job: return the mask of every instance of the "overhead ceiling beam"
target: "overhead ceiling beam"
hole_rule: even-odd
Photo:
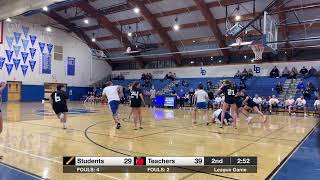
[[[286,25],[280,29],[284,41],[287,41],[287,43],[285,43],[285,48],[286,48],[290,47],[290,43],[288,41],[288,32],[287,25]],[[286,14],[283,12],[282,12],[278,14],[280,22],[280,24],[286,24]],[[277,10],[282,11],[283,9],[283,5],[277,5],[276,8],[277,6]],[[286,53],[286,58],[289,60],[291,56],[288,56]]]
[[[148,22],[156,33],[157,33],[162,40],[166,46],[170,51],[171,52],[177,52],[179,51],[177,47],[173,44],[173,42],[171,38],[167,33],[162,27],[162,26],[158,20],[152,14],[143,3],[139,0],[128,0],[128,2],[138,7],[139,8],[142,15]],[[175,54],[173,55],[175,62],[176,60],[177,65],[180,65],[181,63],[181,55],[179,54]]]
[[[207,6],[205,2],[202,0],[194,0],[198,8],[207,21],[208,25],[215,37],[220,48],[222,48],[226,47],[226,43],[220,30],[218,26],[218,23],[216,19],[213,15],[210,10]],[[230,57],[230,54],[228,50],[224,49],[222,50],[221,50],[224,57],[227,60],[227,62]]]
[[[269,13],[272,15],[273,14],[283,13],[287,13],[293,11],[303,10],[307,9],[320,8],[320,2],[315,2],[317,3],[311,3],[299,5],[284,7],[280,10],[275,11],[277,12],[273,12]]]
[[[61,16],[57,13],[53,11],[48,11],[50,12],[44,12],[44,14],[53,19],[70,30],[74,33],[87,44],[90,48],[98,50],[101,50],[105,52],[106,54],[106,51],[105,50],[100,48],[96,43],[92,42],[90,38],[79,28],[77,28],[74,24],[70,22],[66,19]],[[108,64],[110,61],[107,60]]]
[[[127,36],[122,36],[122,34],[120,30],[111,22],[104,16],[98,13],[96,9],[87,2],[85,1],[81,1],[83,2],[75,3],[76,8],[77,7],[78,7],[87,14],[92,17],[96,19],[99,24],[104,28],[109,31],[121,42],[122,42],[123,46],[127,48],[127,47],[131,47],[132,45]],[[140,57],[139,59],[142,64],[143,62],[143,61]],[[140,65],[144,66],[143,64]]]

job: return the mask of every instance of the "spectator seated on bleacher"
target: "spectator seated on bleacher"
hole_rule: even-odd
[[[308,70],[304,65],[299,72],[299,77],[303,77],[303,78],[307,75],[308,71]]]
[[[312,95],[313,92],[311,88],[309,87],[305,87],[307,88],[303,91],[303,95],[305,99],[310,99]]]
[[[282,72],[282,77],[289,77],[290,73],[289,69],[286,67],[285,67]]]
[[[260,95],[256,94],[255,93],[255,97],[253,99],[254,102],[258,105],[260,110],[262,110],[262,98],[258,96]]]
[[[277,67],[275,65],[274,68],[271,70],[270,75],[271,78],[277,78],[281,75],[279,75],[279,71]]]
[[[269,109],[268,110],[269,104],[269,99],[271,98],[263,97],[262,98],[261,108],[263,109],[260,109],[264,112],[268,111]]]
[[[252,78],[253,76],[253,72],[252,68],[249,68],[248,71],[248,78]]]
[[[308,75],[307,73],[306,78],[311,77],[315,77],[317,74],[317,70],[312,66],[308,72]]]
[[[182,83],[183,88],[184,87],[188,87],[189,85],[188,81],[187,80],[183,80]]]
[[[283,90],[283,85],[282,87],[281,82],[277,82],[279,83],[277,84],[275,90],[276,88],[277,93],[280,94]]]
[[[171,72],[167,73],[169,74],[166,74],[164,79],[167,80],[168,79],[174,81],[176,78],[176,74]]]
[[[240,78],[241,73],[238,69],[234,77],[235,78]]]
[[[304,112],[304,116],[307,117],[306,109],[307,111],[306,106],[306,101],[302,95],[301,97],[297,98],[295,102],[295,111],[298,110],[303,110]]]
[[[269,112],[272,113],[272,111],[274,108],[278,108],[278,104],[281,102],[275,97],[277,96],[273,95],[272,96],[269,100]]]
[[[296,68],[294,66],[290,72],[290,74],[288,78],[292,79],[296,79],[298,75],[298,72]]]
[[[305,90],[305,86],[303,82],[302,81],[298,83],[297,88],[298,91],[297,92],[299,93],[304,91]]]
[[[293,110],[295,105],[295,101],[293,97],[292,96],[288,96],[290,97],[286,100],[285,99],[285,104],[284,108],[285,106],[285,111],[289,110],[288,111],[289,115],[295,115],[295,113],[292,113],[292,109]]]

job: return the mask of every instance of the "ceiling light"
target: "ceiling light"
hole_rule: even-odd
[[[91,39],[92,42],[96,42],[96,39],[94,38]]]
[[[219,64],[220,63],[223,61],[219,60]]]
[[[252,59],[251,61],[253,64],[254,60],[254,59]]]
[[[192,64],[195,62],[193,61],[189,62]]]
[[[193,40],[192,42],[195,43],[197,41]]]
[[[245,54],[244,58],[247,59],[247,56]]]
[[[84,23],[87,24],[89,24],[89,20],[88,19],[84,19]]]
[[[236,15],[235,18],[236,21],[240,21],[241,20],[241,16],[240,15]]]
[[[173,27],[174,30],[177,31],[181,28],[180,27],[178,24],[175,24]]]
[[[133,10],[137,15],[140,11],[141,10],[137,7],[136,6]]]
[[[47,12],[48,11],[48,7],[46,6],[45,5],[42,9],[42,10]]]
[[[51,27],[47,26],[49,27],[46,27],[46,31],[48,32],[52,32],[52,31]]]
[[[128,32],[128,36],[131,37],[132,37],[132,33],[130,32]]]
[[[12,22],[11,18],[7,18],[6,21],[7,22]]]
[[[212,59],[215,57],[211,56],[211,60]]]

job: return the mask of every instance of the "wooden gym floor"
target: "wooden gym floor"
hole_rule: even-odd
[[[276,167],[301,141],[312,129],[318,121],[314,118],[292,117],[280,115],[269,116],[266,124],[255,123],[248,125],[242,120],[238,129],[227,127],[220,129],[214,125],[206,126],[204,120],[199,120],[197,125],[192,124],[190,110],[167,110],[159,109],[155,110],[144,108],[143,126],[144,130],[132,131],[133,123],[124,119],[123,126],[120,130],[115,130],[113,121],[109,111],[105,106],[97,105],[89,105],[85,106],[79,103],[69,103],[69,109],[76,112],[69,116],[68,129],[63,131],[60,123],[52,113],[49,104],[33,103],[10,103],[2,105],[4,121],[4,129],[0,137],[0,155],[4,156],[0,162],[39,176],[43,178],[62,180],[74,179],[78,180],[83,179],[87,180],[92,179],[180,179],[192,180],[203,179],[265,179]],[[258,173],[250,174],[160,174],[62,174],[62,156],[123,156],[123,154],[153,156],[258,156]],[[130,108],[122,106],[120,110],[120,118],[128,117]]]

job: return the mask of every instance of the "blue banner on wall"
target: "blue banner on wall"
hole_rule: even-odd
[[[32,72],[33,72],[36,64],[36,61],[30,60],[29,59],[29,64]]]
[[[14,38],[9,36],[6,36],[6,40],[8,45],[11,50],[12,48]]]
[[[13,62],[16,70],[17,70],[20,64],[20,61],[22,60],[13,58]]]
[[[24,77],[26,74],[28,69],[28,65],[21,65],[21,69]]]
[[[37,38],[36,36],[30,35],[29,35],[32,47],[33,47]]]
[[[74,76],[75,74],[75,58],[73,57],[68,57],[67,60],[67,75],[70,76]]]
[[[25,52],[21,52],[22,59],[24,63],[25,64],[28,57],[29,53]]]
[[[32,59],[34,59],[35,53],[36,53],[36,49],[34,48],[29,48],[29,51]]]
[[[48,53],[51,54],[52,48],[53,50],[53,45],[51,44],[47,44]]]
[[[9,50],[5,50],[7,57],[8,61],[10,62],[12,58],[13,52],[14,51]]]
[[[17,46],[13,45],[14,52],[16,57],[18,57],[18,56],[20,52],[21,46]]]
[[[29,40],[26,40],[22,39],[22,43],[24,50],[25,51],[26,51],[28,46]]]
[[[41,53],[43,53],[43,51],[45,47],[45,43],[40,42],[38,43],[40,48]]]
[[[10,75],[12,71],[13,67],[13,64],[10,64],[6,63],[6,67],[8,75]]]
[[[51,74],[51,55],[49,54],[43,53],[42,56],[42,74]]]
[[[22,25],[22,30],[25,37],[26,39],[28,37],[29,29],[29,27],[23,26]]]
[[[0,57],[0,69],[2,70],[5,60],[5,58],[4,57]]]
[[[16,44],[18,44],[19,40],[20,42],[21,33],[15,32],[13,32]]]

